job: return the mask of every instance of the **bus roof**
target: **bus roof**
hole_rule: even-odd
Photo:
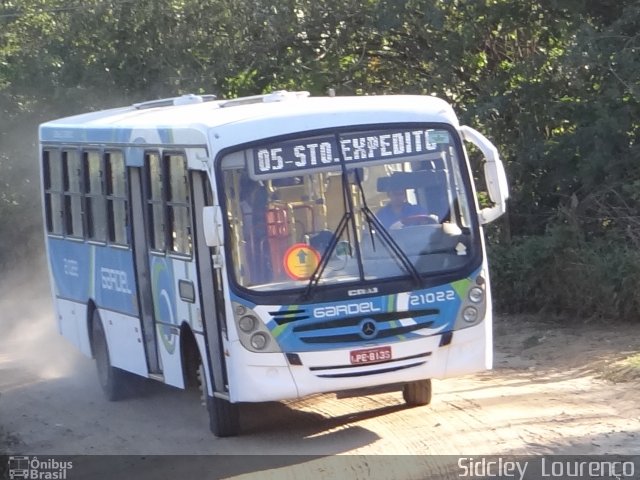
[[[214,100],[212,96],[187,95],[175,98],[151,101],[125,107],[82,114],[59,119],[42,124],[40,130],[41,141],[92,140],[75,134],[78,130],[94,130],[102,132],[102,137],[115,139],[124,137],[116,135],[116,131],[137,131],[170,129],[178,131],[195,130],[206,136],[207,130],[232,124],[246,127],[284,119],[296,119],[295,125],[302,125],[297,120],[323,116],[329,124],[337,126],[358,123],[377,123],[390,120],[396,122],[437,122],[458,125],[458,121],[450,105],[441,99],[430,96],[404,95],[309,97],[307,92],[296,92],[278,91],[270,94],[227,100]]]

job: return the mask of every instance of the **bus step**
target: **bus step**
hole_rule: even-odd
[[[149,380],[150,379],[165,383],[164,382],[164,375],[160,373],[149,373],[148,376]]]

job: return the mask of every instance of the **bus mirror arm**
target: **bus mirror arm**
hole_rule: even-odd
[[[203,209],[203,226],[206,244],[210,247],[220,247],[223,243],[223,234],[222,211],[220,206],[205,206]]]
[[[471,127],[465,126],[460,126],[459,130],[464,140],[471,142],[479,148],[483,154],[486,160],[484,167],[484,174],[490,199],[493,203],[493,206],[484,208],[479,212],[479,219],[481,224],[486,224],[491,222],[501,216],[506,210],[506,201],[509,195],[506,175],[503,163],[499,157],[496,147],[483,135]]]

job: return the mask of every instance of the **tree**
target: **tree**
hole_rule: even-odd
[[[606,264],[619,264],[619,258],[607,257],[609,249],[627,254],[628,245],[640,246],[639,94],[640,90],[639,0],[546,0],[532,3],[513,0],[345,0],[33,0],[4,0],[0,7],[0,162],[6,187],[0,199],[0,214],[5,218],[24,207],[19,193],[31,188],[26,198],[38,198],[35,183],[17,188],[16,178],[34,178],[35,164],[16,159],[35,158],[35,125],[43,120],[73,113],[184,93],[213,93],[225,98],[285,88],[323,94],[331,87],[339,94],[415,93],[441,96],[453,104],[462,121],[482,129],[494,141],[507,165],[512,195],[509,212],[495,253],[496,283],[510,293],[503,304],[534,288],[541,293],[534,298],[556,298],[550,288],[567,287],[566,294],[553,301],[558,310],[576,311],[580,306],[565,299],[586,286],[570,279],[588,276],[586,268],[597,268],[604,295],[632,299],[622,274],[610,276]],[[543,269],[530,284],[526,273],[540,266],[542,253],[557,255],[564,248],[567,262],[546,262],[573,273],[558,285],[554,271]],[[535,300],[514,302],[526,309],[537,308]],[[621,311],[619,299],[607,311]],[[623,275],[634,279],[633,267]]]

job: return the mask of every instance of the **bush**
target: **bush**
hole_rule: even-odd
[[[489,253],[493,288],[494,304],[497,311],[505,313],[542,313],[571,315],[582,321],[616,318],[633,321],[639,321],[640,301],[640,252],[621,240],[597,239],[588,242],[584,241],[567,227],[557,227],[549,231],[547,235],[517,238],[512,243],[490,246]]]

